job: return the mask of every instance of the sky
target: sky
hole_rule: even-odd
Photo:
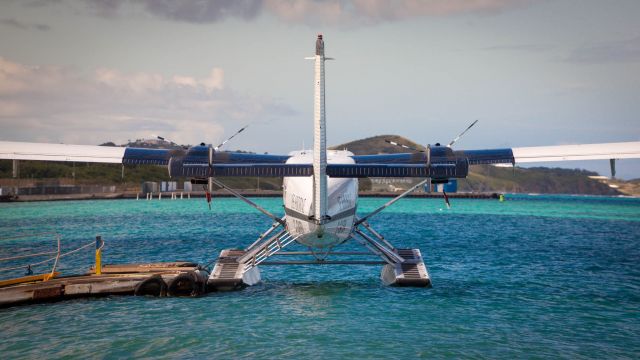
[[[314,54],[316,34],[324,34],[326,55],[337,59],[326,64],[327,142],[332,145],[383,134],[399,134],[419,143],[447,143],[477,118],[480,122],[455,145],[460,149],[468,149],[629,141],[640,140],[640,0],[556,0],[369,0],[220,0],[103,0],[7,0],[0,2],[0,140],[82,144],[119,143],[160,135],[181,144],[219,143],[246,124],[250,127],[228,144],[228,148],[280,154],[313,146],[313,63],[303,59]],[[616,164],[619,178],[640,178],[640,160],[624,160]],[[608,160],[587,162],[553,163],[544,165],[587,168],[608,175]]]

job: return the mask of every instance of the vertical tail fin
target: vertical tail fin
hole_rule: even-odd
[[[322,35],[319,33],[316,43],[315,65],[314,100],[314,157],[313,161],[314,175],[314,216],[317,224],[322,224],[327,217],[327,201],[328,203],[326,170],[327,162],[326,133],[325,94],[325,71],[324,62],[329,59],[324,57],[324,44]]]

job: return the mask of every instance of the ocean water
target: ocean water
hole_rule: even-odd
[[[626,358],[640,358],[640,199],[560,196],[511,196],[503,203],[493,200],[452,200],[453,208],[447,211],[439,199],[405,199],[373,218],[370,224],[398,246],[420,248],[433,281],[433,289],[384,287],[379,280],[380,266],[271,266],[262,268],[263,283],[238,292],[211,294],[196,298],[161,298],[117,296],[0,309],[0,358],[309,358]],[[105,238],[104,263],[188,260],[204,263],[213,260],[222,248],[247,246],[272,222],[236,199],[215,199],[210,212],[202,199],[153,201],[115,200],[0,204],[0,257],[54,249],[54,237],[47,235],[14,239],[10,237],[46,231],[60,233],[64,250],[90,243],[97,233]],[[93,263],[93,250],[89,248],[62,260],[60,269],[65,274],[82,273]],[[365,214],[389,199],[360,198],[358,213]],[[275,213],[282,214],[281,199],[254,199]],[[358,250],[356,244],[347,244],[338,250]],[[22,274],[18,272],[0,272],[2,278]]]

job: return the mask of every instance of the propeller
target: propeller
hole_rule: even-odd
[[[212,210],[211,204],[212,200],[212,195],[208,187],[203,185],[203,188],[205,192],[205,197],[210,211],[211,210]]]
[[[446,147],[450,148],[469,130],[480,120],[476,120],[473,122],[462,132],[448,144],[447,143]],[[426,151],[415,148],[411,146],[399,143],[386,139],[384,141],[392,145],[404,148],[410,150],[423,153]],[[436,143],[435,146],[441,146],[440,143]]]
[[[213,155],[215,151],[217,151],[229,141],[246,129],[249,125],[247,124],[217,146],[213,148],[209,147],[209,167],[212,167],[213,163]],[[205,192],[205,198],[207,202],[210,211],[212,208],[212,200],[213,182],[210,176],[208,179],[207,185],[202,185]],[[163,140],[165,139],[160,139]]]
[[[464,134],[476,124],[479,120],[475,120],[471,125],[469,125],[466,129],[450,142],[447,146],[449,148],[451,148],[453,144],[459,140]]]
[[[479,120],[476,119],[463,131],[448,144],[445,146],[450,149],[457,141],[461,139],[461,137],[475,125]],[[385,138],[385,142],[400,147],[413,151],[418,152],[424,153],[426,151],[415,148],[411,146],[399,143],[386,139]],[[448,196],[444,190],[444,185],[443,187],[443,195],[447,208],[450,209],[451,205]],[[428,145],[427,148],[428,149],[427,154],[427,163],[430,167],[431,160],[431,156],[430,145]],[[440,143],[436,143],[435,146],[441,146]]]
[[[172,146],[180,147],[185,150],[189,149],[188,148],[188,146],[184,145],[180,145],[174,141],[165,137],[158,135],[152,134],[151,136],[156,139],[161,141],[167,143]]]
[[[152,134],[151,136],[156,138],[157,139],[170,144],[176,144],[175,142],[167,138],[163,137],[159,135]]]
[[[216,151],[226,144],[229,141],[247,128],[249,125],[247,124],[231,136],[225,140],[220,144],[218,146],[214,147],[214,151]]]
[[[446,206],[447,204],[447,209],[451,209],[451,205],[449,201],[448,195],[447,195],[445,190],[444,192],[444,186],[443,189],[443,193]]]

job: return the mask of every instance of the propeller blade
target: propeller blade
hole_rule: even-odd
[[[423,152],[425,151],[406,145],[402,144],[389,140],[385,139],[384,141],[392,145],[397,146],[414,151],[419,152]]]
[[[444,199],[448,209],[451,209],[451,204],[450,204],[448,196],[444,190],[443,191]]]
[[[167,138],[159,135],[152,135],[152,137],[154,137],[159,140],[170,144],[174,144],[178,145],[175,142],[170,139]]]
[[[230,137],[225,140],[220,144],[214,148],[214,151],[216,151],[226,144],[227,142],[233,138],[246,129],[249,125],[246,125],[235,133]]]
[[[450,148],[451,148],[453,144],[459,140],[464,134],[476,124],[479,120],[476,120],[470,125],[461,133],[446,146]]]
[[[211,206],[212,199],[212,195],[208,188],[208,187],[203,185],[203,188],[205,192],[205,198],[207,202],[210,211],[212,209]]]

